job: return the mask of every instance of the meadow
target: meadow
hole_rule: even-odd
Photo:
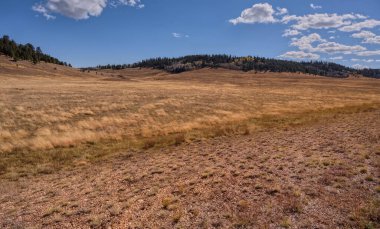
[[[0,214],[0,228],[255,228],[303,228],[312,226],[320,228],[377,228],[379,220],[379,165],[380,147],[379,142],[380,80],[352,77],[345,79],[328,78],[304,74],[244,72],[220,69],[204,69],[177,74],[172,74],[150,69],[86,71],[50,64],[33,64],[26,62],[12,62],[1,57],[0,62]]]
[[[28,62],[22,64],[9,63],[2,69],[0,89],[0,151],[3,156],[0,172],[7,173],[20,168],[21,160],[31,160],[38,164],[55,162],[51,155],[66,160],[84,162],[95,155],[89,152],[81,154],[71,152],[75,148],[94,145],[105,142],[109,145],[123,144],[123,147],[132,147],[149,148],[157,145],[174,144],[199,140],[215,136],[237,133],[246,134],[256,130],[268,119],[292,115],[315,114],[331,109],[360,106],[376,106],[380,101],[380,81],[363,78],[338,79],[298,74],[276,73],[246,73],[228,70],[206,69],[173,75],[156,70],[144,69],[130,69],[118,71],[106,70],[99,72],[80,72],[47,64],[39,69],[31,69]]]

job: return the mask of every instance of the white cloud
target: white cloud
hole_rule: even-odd
[[[359,17],[359,16],[352,14],[346,14],[342,15],[334,14],[328,14],[324,13],[326,14],[310,14],[302,16],[291,15],[287,15],[282,18],[282,22],[286,24],[292,21],[296,21],[296,24],[292,25],[292,28],[297,30],[320,29],[338,28],[342,26],[349,25],[351,24],[351,20],[360,18]]]
[[[277,10],[278,11],[274,14],[279,15],[283,15],[288,13],[288,10],[286,8],[282,8],[278,7],[276,8]]]
[[[358,45],[352,45],[354,46],[348,45],[346,45],[335,42],[326,42],[318,45],[310,51],[316,52],[329,53],[336,53],[351,54],[355,52],[362,51],[366,50],[366,48],[362,46]]]
[[[291,47],[292,46],[298,47],[301,50],[310,52],[329,53],[337,53],[350,54],[355,52],[364,51],[366,50],[366,48],[362,46],[358,45],[346,45],[335,42],[328,42],[327,40],[323,39],[322,39],[320,35],[316,33],[312,33],[312,34],[305,36],[300,37],[302,38],[293,38],[291,43]],[[320,43],[316,46],[313,46],[314,43]]]
[[[136,5],[140,4],[141,1],[139,0],[117,0],[113,2],[119,2],[120,4],[134,6],[138,6]]]
[[[240,17],[230,20],[231,24],[248,23],[246,24],[263,23],[276,23],[278,22],[291,25],[282,34],[283,37],[290,37],[299,35],[303,32],[312,29],[330,29],[327,33],[334,34],[337,30],[346,32],[353,31],[359,31],[363,28],[372,28],[380,25],[380,21],[372,19],[366,19],[369,17],[359,14],[350,13],[348,14],[331,14],[323,13],[309,14],[301,16],[293,15],[284,15],[281,20],[275,18],[274,15],[280,15],[287,14],[287,9],[277,7],[275,12],[271,4],[265,3],[254,4],[251,8],[246,9],[242,12]],[[323,39],[318,33],[313,33],[298,38],[292,37],[290,45],[298,48],[300,51],[293,51],[285,53],[280,57],[293,58],[320,58],[316,53],[339,54],[353,54],[361,56],[367,56],[380,55],[380,50],[367,50],[367,48],[360,45],[349,45],[331,41],[340,37],[338,36],[329,36],[330,41]],[[352,37],[364,39],[362,43],[380,44],[380,37],[373,33],[366,31],[362,31],[361,33],[353,34]],[[311,4],[312,8],[317,9],[319,6]]]
[[[360,59],[354,58],[350,60],[353,62],[365,62],[369,63],[376,62],[380,62],[380,60],[370,59]]]
[[[176,38],[180,38],[183,36],[181,34],[177,33],[173,32],[175,33],[172,33],[172,36]]]
[[[369,17],[359,14],[350,13],[341,15],[335,14],[310,14],[302,16],[292,15],[284,15],[281,21],[283,24],[291,23],[290,27],[284,31],[283,37],[291,36],[292,34],[296,35],[301,32],[312,29],[330,29],[334,28],[340,31],[359,31],[363,28],[373,28],[380,25],[380,21],[371,19],[366,19]],[[380,50],[367,50],[367,48],[360,45],[352,44],[349,45],[331,41],[331,40],[339,38],[339,36],[329,36],[330,41],[325,40],[317,33],[311,33],[311,34],[296,38],[292,38],[290,45],[298,48],[300,51],[286,53],[282,56],[300,56],[320,53],[333,54],[352,54],[360,56],[373,56],[380,55]],[[363,39],[362,43],[376,44],[380,44],[380,36],[368,31],[363,31],[353,34],[352,37]],[[326,33],[334,34],[337,30],[330,30]],[[341,56],[329,58],[332,60],[336,60]],[[365,61],[369,63],[376,60],[369,59]],[[361,23],[357,21],[362,20]]]
[[[174,32],[173,31],[172,36],[175,38],[188,38],[191,36],[188,35]]]
[[[284,37],[295,36],[302,34],[302,33],[297,30],[287,29],[286,29],[283,34],[282,36]]]
[[[299,59],[318,59],[321,57],[317,54],[304,52],[302,51],[290,51],[278,56],[282,58]]]
[[[181,34],[177,33],[173,32],[175,33],[172,33],[172,36],[176,38],[178,38],[182,37]]]
[[[362,43],[376,44],[380,44],[380,36],[378,36],[375,34],[369,31],[360,31],[362,32],[352,34],[351,36],[354,38],[359,38],[363,39]]]
[[[275,23],[280,22],[286,24],[291,23],[290,27],[283,32],[282,37],[290,37],[300,35],[302,31],[313,29],[330,29],[327,33],[336,33],[335,29],[346,32],[359,31],[363,28],[373,28],[380,25],[380,21],[372,19],[367,19],[368,17],[361,14],[350,13],[348,14],[331,14],[323,13],[309,14],[301,16],[293,15],[287,15],[288,11],[287,9],[278,7],[274,10],[271,4],[265,3],[258,3],[247,9],[243,10],[240,17],[230,20],[230,23],[235,25],[241,23],[251,24],[258,23]],[[361,55],[374,55],[375,51],[368,51],[365,47],[358,45],[346,45],[335,42],[329,42],[319,37],[321,36],[316,37],[316,32],[308,36],[297,39],[293,38],[291,45],[296,46],[302,51],[328,53],[337,53],[350,54],[358,52],[361,52]],[[380,36],[373,34],[373,36],[365,38],[362,43],[376,44],[380,44]],[[311,3],[310,6],[314,9],[319,9],[322,7]],[[281,20],[274,17],[274,15],[284,15]],[[331,40],[339,38],[339,36],[330,36],[329,39]],[[320,42],[317,46],[313,47],[311,43]],[[358,20],[363,20],[365,21],[358,22]]]
[[[356,53],[356,55],[361,56],[374,56],[379,55],[380,57],[380,50],[374,50],[372,51],[364,51]]]
[[[316,33],[312,33],[312,34],[305,36],[300,37],[302,38],[293,38],[291,44],[291,46],[293,46],[297,47],[301,50],[313,51],[313,47],[312,44],[316,42],[326,42],[326,40],[322,39],[320,35]]]
[[[376,36],[374,37],[365,39],[363,42],[363,43],[374,44],[380,44],[380,36]]]
[[[380,22],[379,20],[369,19],[364,21],[363,21],[344,26],[338,29],[341,31],[348,32],[359,31],[365,28],[373,28],[377,26],[380,26]]]
[[[343,58],[343,56],[338,56],[329,58],[331,60],[342,60]]]
[[[245,24],[264,23],[274,23],[278,21],[273,16],[275,12],[271,4],[265,3],[259,3],[254,5],[250,8],[243,10],[240,17],[233,19],[229,20],[229,22],[235,25],[241,23]]]
[[[140,0],[113,0],[109,1],[105,0],[45,0],[44,3],[37,4],[32,7],[33,10],[44,15],[48,19],[56,18],[51,14],[55,13],[63,15],[77,20],[86,19],[92,16],[99,16],[107,5],[108,4],[115,7],[120,6],[118,5],[137,6],[135,7],[144,6],[140,2]]]
[[[366,19],[369,17],[361,14],[355,14],[355,16],[359,19]]]
[[[139,8],[143,8],[146,6],[143,4],[141,4],[141,0],[105,0],[108,1],[111,6],[116,7],[122,5],[135,7]]]
[[[57,18],[56,17],[48,13],[48,11],[43,5],[37,4],[33,6],[32,9],[37,12],[42,14],[47,20],[53,19]]]
[[[375,34],[369,31],[360,31],[362,32],[352,34],[351,36],[354,38],[369,38],[375,36]]]
[[[351,66],[356,69],[366,69],[370,67],[367,66],[359,64],[356,64]]]
[[[311,2],[310,7],[313,9],[321,9],[322,7],[323,6],[315,5],[312,3]]]
[[[86,19],[92,16],[99,16],[102,12],[106,5],[106,0],[84,0],[80,1],[76,0],[49,0],[43,5],[39,5],[39,7],[44,8],[46,12],[51,13],[58,13],[71,18],[78,19]]]

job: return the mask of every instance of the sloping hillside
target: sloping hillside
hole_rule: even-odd
[[[0,72],[1,76],[84,76],[78,69],[67,66],[48,63],[42,62],[35,64],[29,61],[21,60],[16,62],[12,60],[13,59],[4,55],[0,55]]]
[[[130,68],[151,68],[163,70],[172,73],[178,73],[205,68],[220,68],[243,71],[266,72],[283,72],[300,73],[339,78],[346,78],[352,75],[362,75],[366,77],[376,78],[380,78],[380,69],[355,69],[334,63],[329,62],[315,61],[301,62],[277,59],[269,58],[247,56],[245,57],[240,57],[228,55],[190,55],[176,58],[154,58],[145,60],[132,64],[99,66],[91,69],[117,69],[115,70]]]
[[[71,66],[71,65],[45,53],[44,53],[40,47],[36,47],[36,48],[31,44],[29,43],[25,44],[21,44],[17,43],[8,36],[4,35],[0,40],[0,53],[10,57],[15,61],[21,60],[25,60],[30,61],[36,64],[40,62],[52,63],[60,65]]]

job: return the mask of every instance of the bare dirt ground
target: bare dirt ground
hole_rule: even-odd
[[[380,145],[380,110],[362,113],[341,115],[312,124],[283,130],[273,129],[245,136],[223,137],[159,149],[153,149],[143,152],[126,152],[117,158],[90,167],[80,168],[55,174],[20,180],[16,182],[3,182],[1,187],[0,206],[0,218],[1,226],[7,228],[41,227],[52,228],[86,228],[93,227],[116,228],[296,228],[378,228],[380,217],[379,213]]]

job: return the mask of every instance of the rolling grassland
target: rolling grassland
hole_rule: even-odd
[[[12,63],[1,56],[0,68],[0,176],[2,184],[0,188],[0,227],[12,228],[196,228],[375,228],[379,226],[380,158],[380,80],[364,78],[335,79],[301,74],[244,72],[218,69],[203,69],[174,75],[151,69],[129,69],[117,71],[108,70],[84,72],[66,67],[49,64],[32,65],[26,62]]]

